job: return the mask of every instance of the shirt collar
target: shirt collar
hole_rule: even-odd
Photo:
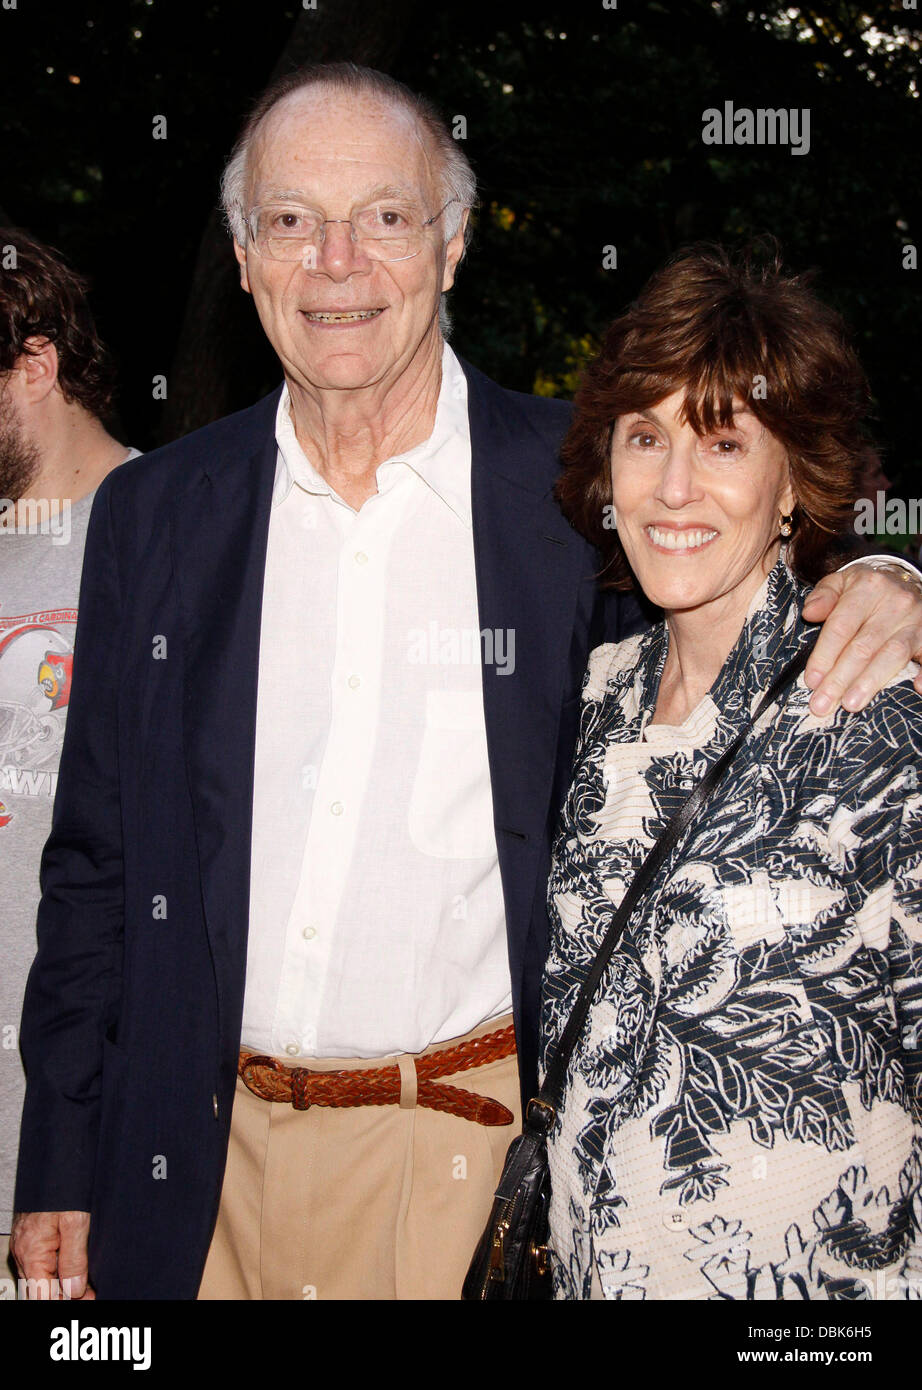
[[[470,486],[470,437],[466,378],[457,357],[445,342],[443,346],[441,384],[433,430],[426,441],[383,462],[376,471],[379,487],[391,468],[403,466],[411,468],[470,529],[472,524]],[[290,406],[290,396],[287,384],[283,387],[277,410],[275,436],[279,447],[272,505],[281,503],[295,484],[314,494],[334,496],[332,489],[307,458],[296,437]]]

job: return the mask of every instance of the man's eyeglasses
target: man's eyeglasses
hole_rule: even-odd
[[[258,254],[277,261],[295,262],[311,258],[325,239],[325,226],[332,222],[351,225],[352,240],[370,259],[382,261],[399,261],[412,258],[423,249],[425,229],[433,224],[457,198],[451,198],[436,214],[425,220],[414,214],[381,203],[362,208],[349,219],[323,219],[316,211],[294,203],[282,202],[261,205],[250,210],[245,219],[250,238]]]

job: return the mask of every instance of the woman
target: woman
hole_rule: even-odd
[[[915,666],[906,668],[859,714],[811,715],[802,677],[760,720],[689,832],[657,874],[616,947],[571,1064],[562,1114],[550,1140],[554,1293],[560,1298],[743,1299],[922,1297],[922,790],[919,782],[922,700],[911,687]],[[867,386],[838,320],[796,277],[733,262],[720,248],[693,248],[657,274],[630,310],[614,324],[580,391],[558,492],[568,517],[609,556],[605,580],[622,589],[634,582],[666,616],[653,630],[591,653],[573,776],[557,835],[549,891],[553,939],[544,981],[542,1058],[545,1064],[611,916],[649,848],[697,781],[747,721],[761,694],[811,635],[799,614],[807,587],[836,562],[830,542],[848,523],[868,446],[861,433]]]

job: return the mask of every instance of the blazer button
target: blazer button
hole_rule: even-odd
[[[212,1098],[214,1118],[217,1119],[219,1112],[218,1102],[218,1098],[216,1093],[214,1093]]]

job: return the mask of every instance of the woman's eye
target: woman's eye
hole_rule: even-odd
[[[717,453],[729,456],[740,451],[741,447],[738,441],[730,439],[722,439],[715,442],[712,447]]]
[[[628,437],[628,443],[637,445],[642,448],[648,448],[656,445],[658,439],[650,432],[645,430],[636,432]]]

